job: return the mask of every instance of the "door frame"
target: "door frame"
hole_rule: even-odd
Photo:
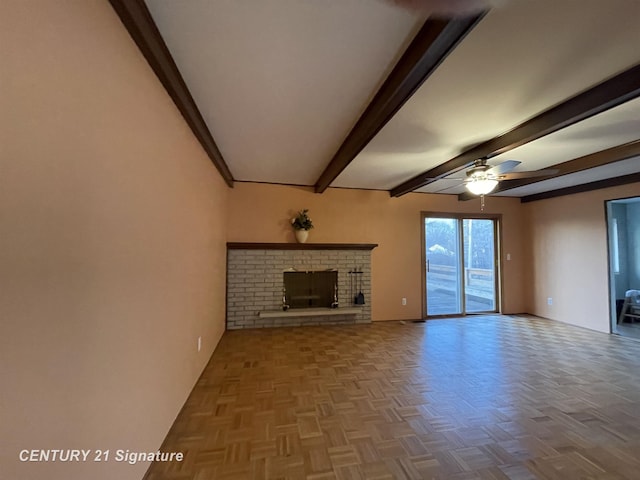
[[[463,303],[463,313],[459,314],[434,315],[430,316],[427,314],[426,255],[425,220],[428,218],[451,218],[460,221],[464,219],[485,219],[494,220],[494,240],[495,292],[496,298],[495,300],[496,310],[488,313],[502,314],[503,308],[502,251],[502,214],[466,213],[439,212],[421,211],[421,243],[421,266],[422,306],[422,316],[424,319],[443,318],[452,318],[470,315],[478,315],[487,314],[482,312],[476,313],[467,313]],[[462,276],[462,290],[461,295],[464,295],[464,273]],[[463,243],[463,236],[460,234],[459,242]],[[464,259],[464,252],[461,248],[462,256]]]
[[[615,276],[617,275],[614,271],[614,267],[612,264],[612,233],[611,229],[613,216],[611,210],[614,202],[640,198],[637,194],[631,196],[607,199],[604,200],[605,227],[606,231],[606,250],[607,262],[608,284],[609,314],[609,333],[625,336],[623,332],[618,331],[618,319],[616,302],[617,298],[615,282]]]

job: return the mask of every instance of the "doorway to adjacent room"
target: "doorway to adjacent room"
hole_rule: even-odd
[[[609,269],[611,332],[622,335],[640,338],[640,197],[621,199],[606,201]]]

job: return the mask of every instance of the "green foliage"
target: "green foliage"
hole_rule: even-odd
[[[293,218],[291,224],[295,230],[309,230],[314,227],[312,221],[308,215],[308,208],[298,212],[297,217]]]

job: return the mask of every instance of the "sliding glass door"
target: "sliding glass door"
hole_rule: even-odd
[[[490,312],[496,311],[496,275],[495,236],[495,220],[489,219],[462,219],[464,246],[464,298],[465,313]]]
[[[459,236],[459,223],[457,219],[451,218],[427,218],[425,222],[426,268],[427,302],[427,316],[462,314],[460,247]]]
[[[444,216],[432,214],[423,214],[424,238],[423,249],[425,256],[424,270],[426,315],[433,316],[496,312],[498,308],[497,289],[497,218],[457,216]]]

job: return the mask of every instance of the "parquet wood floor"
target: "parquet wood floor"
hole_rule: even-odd
[[[185,455],[183,462],[153,464],[146,475],[147,480],[303,479],[308,480],[360,479],[448,479],[452,480],[497,479],[640,479],[640,341],[593,332],[537,318],[486,316],[412,323],[388,322],[363,325],[227,331],[164,443],[163,451],[182,451]]]

